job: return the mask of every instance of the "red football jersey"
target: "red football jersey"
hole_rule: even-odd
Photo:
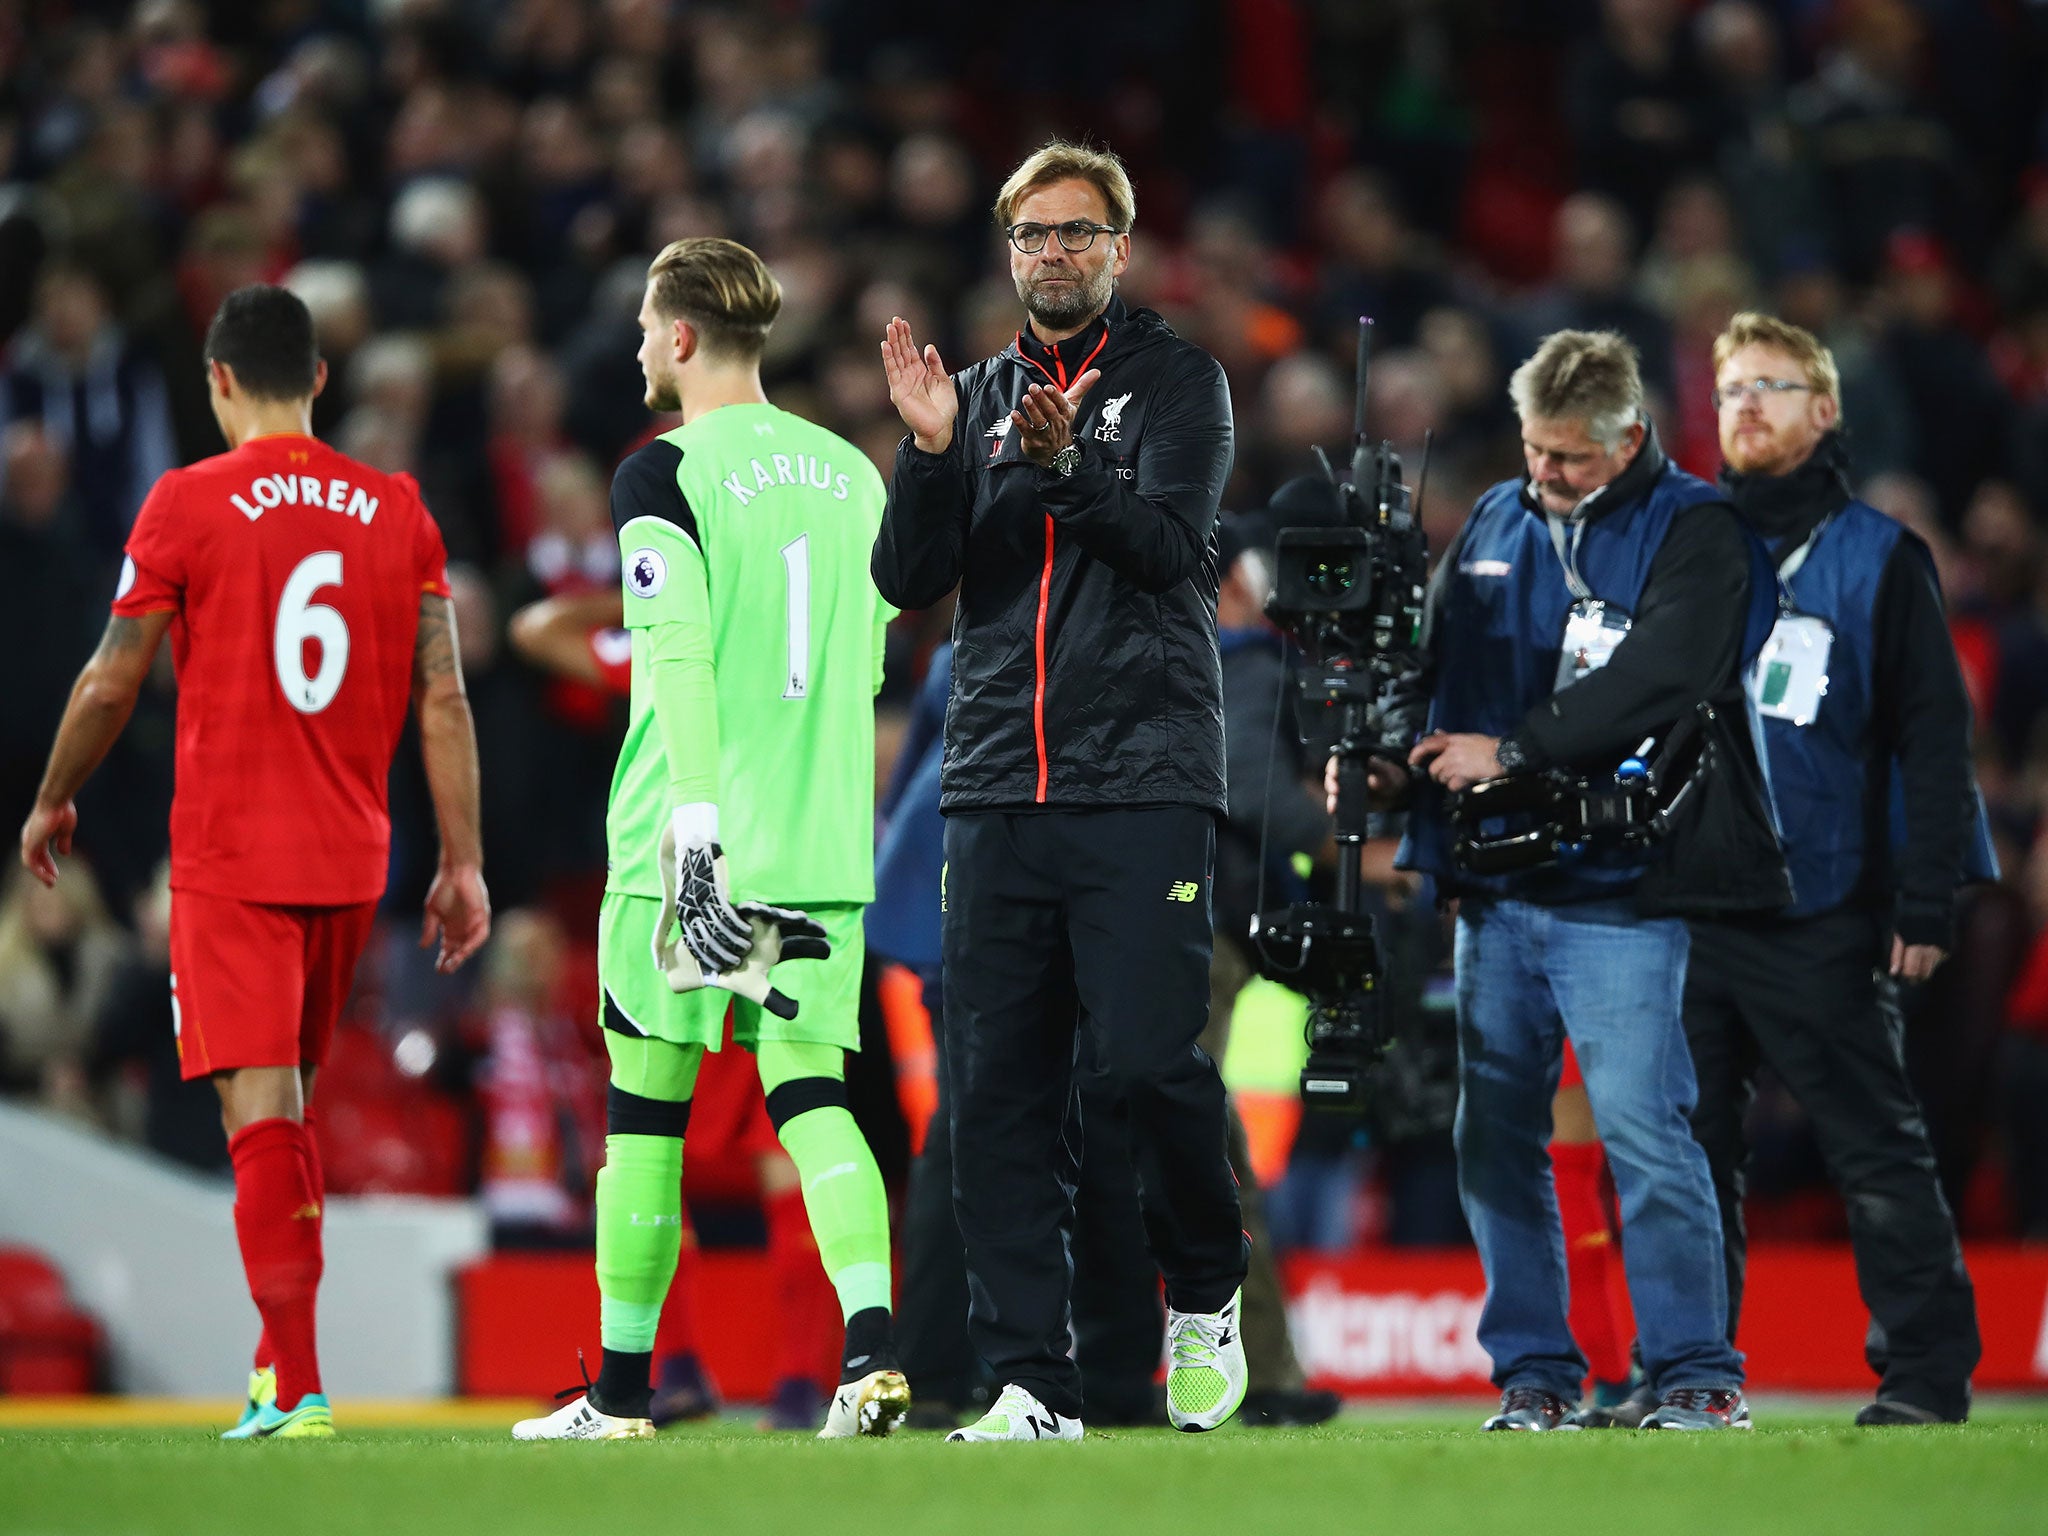
[[[445,545],[410,476],[378,472],[309,437],[285,433],[251,440],[233,451],[166,474],[152,489],[134,524],[113,612],[124,617],[168,610],[179,689],[171,849],[172,887],[272,904],[337,904],[375,900],[385,887],[389,844],[387,777],[408,709],[421,593],[447,594]]]

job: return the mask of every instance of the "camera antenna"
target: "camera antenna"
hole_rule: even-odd
[[[1370,317],[1360,316],[1355,369],[1356,386],[1353,431],[1355,449],[1364,447],[1366,440],[1365,424],[1368,392],[1369,371],[1374,323]]]
[[[1428,475],[1433,444],[1434,428],[1426,428],[1423,443],[1422,460],[1419,472],[1417,489],[1413,502],[1414,516],[1419,524],[1425,512]]]

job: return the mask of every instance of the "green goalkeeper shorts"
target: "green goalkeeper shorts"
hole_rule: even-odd
[[[774,986],[799,1004],[797,1018],[786,1021],[750,1001],[714,987],[675,994],[653,956],[653,939],[663,903],[654,898],[607,891],[600,906],[599,961],[602,1026],[627,1035],[719,1049],[723,1040],[725,1012],[732,1007],[734,1041],[749,1048],[761,1041],[823,1044],[858,1050],[860,988],[864,958],[863,905],[822,905],[807,910],[824,928],[833,952],[828,960],[789,960],[776,965],[770,974]]]

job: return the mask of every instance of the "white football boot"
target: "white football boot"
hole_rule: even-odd
[[[1248,1378],[1240,1325],[1241,1289],[1220,1312],[1205,1314],[1184,1313],[1169,1308],[1167,1332],[1169,1358],[1167,1389],[1169,1416],[1175,1428],[1190,1432],[1209,1431],[1229,1420],[1246,1397]]]
[[[1082,1421],[1052,1412],[1022,1386],[1011,1384],[1005,1386],[986,1414],[975,1423],[953,1431],[946,1436],[947,1442],[1040,1441],[1080,1441],[1083,1436]]]
[[[609,1440],[654,1437],[656,1431],[651,1419],[618,1417],[597,1410],[585,1392],[575,1397],[549,1415],[521,1421],[513,1425],[512,1436],[518,1441],[571,1440]]]

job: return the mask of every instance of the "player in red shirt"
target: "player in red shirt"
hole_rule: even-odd
[[[173,1019],[184,1077],[211,1076],[221,1100],[236,1182],[235,1222],[249,1286],[265,1327],[239,1438],[331,1436],[315,1346],[315,1295],[322,1270],[320,1162],[306,1118],[314,1081],[384,888],[390,838],[385,784],[409,705],[415,710],[442,848],[420,943],[439,941],[438,969],[452,972],[488,938],[491,914],[481,871],[477,750],[456,649],[442,539],[410,476],[385,474],[345,457],[310,436],[311,403],[327,378],[304,303],[284,289],[260,284],[228,295],[205,340],[211,406],[231,451],[163,476],[138,514],[104,638],[77,680],[20,846],[24,865],[51,885],[78,823],[72,799],[122,731],[166,629],[170,632],[179,685],[171,842]]]

